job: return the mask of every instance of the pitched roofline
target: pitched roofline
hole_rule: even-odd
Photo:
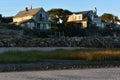
[[[44,9],[42,7],[40,8],[36,8],[28,9],[29,12],[29,10],[40,9]],[[25,11],[27,11],[25,9],[18,12]]]
[[[39,12],[39,11],[43,9],[44,10],[43,8],[35,8],[33,9],[28,9],[27,13],[28,12],[36,9],[40,9],[34,14],[30,16],[33,16]],[[18,12],[13,18],[19,18],[22,17],[17,15],[22,12],[26,12],[26,10],[22,10]]]
[[[33,16],[37,14],[39,11],[44,10],[43,8],[33,8],[36,9],[40,9],[37,13],[33,15]]]
[[[92,10],[88,10],[86,11],[74,12],[70,15],[69,16],[73,15],[74,14],[83,14],[87,13],[91,11],[94,11]]]
[[[74,12],[74,14],[83,14],[94,10],[88,10],[86,11]]]

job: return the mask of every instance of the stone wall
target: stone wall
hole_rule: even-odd
[[[117,38],[111,37],[60,37],[58,38],[35,38],[31,39],[19,38],[10,38],[0,39],[0,47],[79,47],[94,48],[112,48],[117,47],[115,48],[120,48],[120,37],[115,37]]]

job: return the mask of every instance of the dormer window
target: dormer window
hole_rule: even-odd
[[[42,18],[42,14],[39,14],[39,20],[42,21],[43,19]]]

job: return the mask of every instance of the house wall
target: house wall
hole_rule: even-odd
[[[37,13],[33,18],[36,23],[36,28],[41,30],[45,30],[50,29],[50,23],[48,19],[49,17],[47,13],[42,9],[43,10],[39,10],[41,11]],[[41,17],[41,15],[42,15],[42,16]]]
[[[48,14],[42,9],[32,18],[37,22],[49,22],[48,18],[49,18]],[[40,13],[42,16],[40,18]]]
[[[27,22],[27,24],[28,28],[33,29],[35,26],[34,22]]]
[[[77,16],[76,14],[76,21],[79,21],[83,19],[82,16],[82,14],[78,14]]]
[[[70,15],[67,21],[68,22],[76,21],[76,15],[74,14],[72,15]]]
[[[82,21],[82,27],[85,28],[88,26],[87,23],[87,21]]]
[[[102,22],[101,19],[97,18],[94,18],[93,22],[95,23],[97,27],[105,28],[103,27],[105,27],[105,23]]]
[[[35,23],[33,22],[26,22],[19,25],[22,27],[26,27],[30,29],[33,29],[35,27]]]
[[[83,19],[83,15],[81,14],[72,14],[74,15],[70,15],[67,21],[68,22],[79,21]]]

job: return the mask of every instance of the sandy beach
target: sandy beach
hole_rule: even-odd
[[[61,70],[45,71],[36,71],[20,72],[14,72],[0,73],[0,80],[119,80],[120,78],[120,68],[103,68],[101,69],[87,69],[71,70]]]

